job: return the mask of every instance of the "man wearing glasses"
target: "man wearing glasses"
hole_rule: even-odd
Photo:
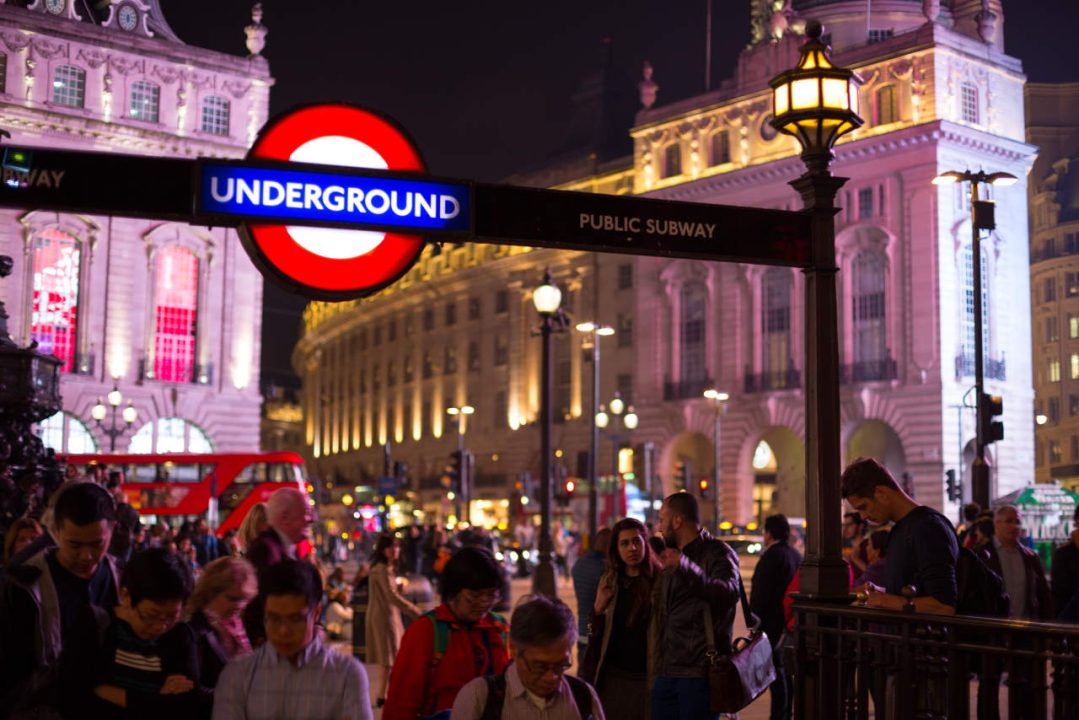
[[[372,720],[367,675],[357,659],[337,652],[322,643],[315,626],[321,613],[322,584],[316,569],[308,562],[285,559],[264,571],[260,578],[260,592],[264,598],[264,620],[267,642],[252,654],[231,661],[222,673],[215,692],[213,720],[280,720],[286,718],[301,718],[305,720]]]
[[[576,622],[571,610],[559,600],[536,595],[518,605],[511,618],[510,637],[515,659],[502,675],[476,678],[463,687],[453,705],[451,720],[478,720],[491,717],[516,720],[604,720],[603,709],[594,689],[584,681],[564,674],[571,666],[572,652],[577,636]]]

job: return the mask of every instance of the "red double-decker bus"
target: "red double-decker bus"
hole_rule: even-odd
[[[74,454],[65,456],[66,463],[81,466],[96,464],[123,471],[125,476],[123,491],[129,503],[149,522],[163,520],[167,522],[206,517],[218,535],[238,527],[252,506],[267,499],[272,492],[284,486],[293,486],[306,494],[307,486],[303,460],[298,454],[286,452],[258,453],[154,454]]]

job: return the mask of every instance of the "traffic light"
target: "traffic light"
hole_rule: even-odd
[[[689,489],[690,467],[688,462],[684,461],[679,461],[675,463],[675,470],[674,477],[676,490],[685,490]]]
[[[1004,439],[1004,430],[1003,421],[996,419],[1001,417],[1003,412],[1003,400],[1002,396],[983,393],[979,407],[979,420],[981,432],[982,444],[986,445]]]
[[[451,453],[449,462],[446,466],[442,481],[443,486],[455,492],[460,492],[460,481],[462,469],[462,454],[459,450]]]
[[[950,501],[955,502],[960,501],[962,490],[957,480],[956,472],[954,469],[950,469],[945,472],[947,496]]]
[[[700,478],[698,482],[699,491],[701,499],[707,499],[708,495],[709,486],[709,482],[707,478]]]
[[[563,494],[566,503],[573,499],[576,488],[576,484],[575,480],[571,478],[567,478],[563,483]]]

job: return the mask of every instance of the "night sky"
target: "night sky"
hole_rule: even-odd
[[[704,81],[704,24],[706,0],[464,0],[460,2],[351,0],[265,0],[263,22],[269,30],[265,52],[277,83],[271,92],[271,114],[301,103],[346,99],[394,115],[412,134],[434,174],[491,181],[543,164],[547,159],[580,147],[589,132],[588,118],[573,97],[598,79],[606,56],[610,114],[602,153],[613,158],[632,150],[626,133],[636,108],[636,87],[645,58],[654,65],[661,105],[701,92]],[[1079,3],[1074,0],[1004,0],[1006,48],[1022,60],[1031,81],[1079,81],[1079,65],[1073,62],[1074,29],[1079,26]],[[167,20],[186,43],[240,55],[246,54],[242,27],[250,22],[250,0],[161,0]],[[263,380],[291,374],[289,356],[297,336],[284,330],[296,327],[304,302],[267,283],[263,324]],[[749,0],[714,0],[712,84],[730,75],[739,52],[749,40]]]

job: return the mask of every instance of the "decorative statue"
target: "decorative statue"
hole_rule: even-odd
[[[262,23],[263,11],[261,3],[255,3],[251,11],[252,23],[244,28],[246,36],[246,46],[251,56],[256,57],[260,55],[265,46],[268,32],[267,28]]]
[[[640,101],[642,106],[646,109],[652,108],[656,100],[659,87],[657,83],[653,81],[653,67],[647,60],[643,64],[643,79],[638,85]]]
[[[937,22],[941,12],[941,0],[923,0],[922,4],[923,8],[923,13],[929,22],[933,23]]]
[[[984,42],[988,44],[993,44],[997,36],[997,16],[991,9],[989,0],[982,0],[982,10],[975,17],[978,27],[979,35]]]

